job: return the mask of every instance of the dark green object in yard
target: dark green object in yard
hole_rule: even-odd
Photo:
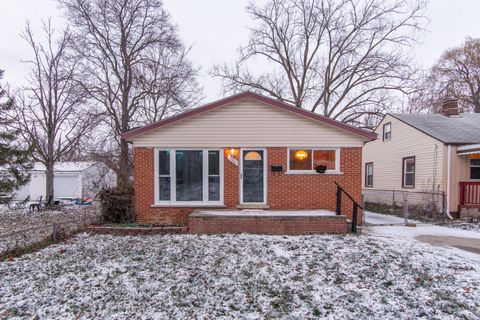
[[[29,178],[28,171],[31,167],[29,150],[25,150],[17,143],[19,134],[19,130],[12,129],[15,123],[12,111],[13,102],[7,97],[5,90],[4,91],[0,85],[0,194],[10,194],[20,187],[27,183]],[[2,78],[3,70],[0,70],[0,81]]]

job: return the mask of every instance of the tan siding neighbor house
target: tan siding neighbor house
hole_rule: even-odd
[[[366,144],[363,150],[363,168],[362,181],[364,193],[379,197],[380,191],[401,191],[397,194],[436,194],[443,198],[443,208],[449,214],[458,214],[461,210],[465,214],[477,214],[480,204],[480,114],[459,114],[455,112],[439,114],[387,114],[376,128],[377,139]]]

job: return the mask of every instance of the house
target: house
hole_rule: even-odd
[[[352,204],[345,200],[342,204],[343,221],[333,214],[336,208],[336,181],[358,202],[361,197],[361,154],[364,143],[375,138],[373,134],[264,96],[249,92],[243,92],[123,134],[123,138],[132,143],[134,150],[135,209],[138,223],[150,223],[160,225],[189,225],[190,233],[194,229],[201,232],[234,232],[251,231],[261,233],[291,233],[346,232],[346,218],[352,218]],[[290,220],[304,216],[303,229],[298,220]],[[288,223],[293,224],[292,229],[286,230]],[[278,222],[282,216],[287,222]]]
[[[102,164],[94,162],[57,162],[54,166],[54,199],[77,199],[86,196],[94,199],[101,188],[114,186],[115,182],[115,177],[112,171]],[[31,200],[38,199],[41,195],[45,200],[46,196],[46,168],[42,163],[36,162],[30,172],[30,181],[24,186],[15,192],[14,199],[18,200],[22,200],[29,196]]]
[[[457,216],[459,212],[463,212],[462,216],[480,208],[480,114],[459,114],[457,100],[447,100],[443,105],[442,113],[434,114],[387,114],[376,128],[377,140],[367,143],[363,150],[363,182],[364,190],[393,190],[415,192],[440,192],[444,194],[445,200],[445,207],[450,215]]]

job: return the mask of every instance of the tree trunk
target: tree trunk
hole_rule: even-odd
[[[49,160],[46,164],[46,196],[45,201],[49,201],[48,200],[49,197],[54,195],[54,180],[53,182],[54,176],[54,162],[50,161]]]
[[[130,173],[131,169],[129,163],[129,158],[128,145],[127,141],[122,139],[120,145],[120,149],[119,162],[117,176],[117,190],[123,192],[129,189],[130,183]]]

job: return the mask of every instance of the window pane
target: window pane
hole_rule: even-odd
[[[178,150],[176,153],[176,201],[203,201],[203,187],[202,183],[203,179],[203,161],[202,150],[194,151],[186,151]]]
[[[408,159],[410,160],[405,160],[405,172],[411,173],[414,172],[415,168],[415,161],[412,159]]]
[[[319,166],[326,166],[328,171],[329,170],[336,170],[335,166],[336,162],[335,159],[336,155],[336,151],[334,150],[314,150],[314,154],[313,167],[315,169]]]
[[[170,152],[168,151],[159,151],[158,155],[159,161],[159,175],[169,175],[170,173]]]
[[[480,179],[480,166],[476,167],[472,166],[470,169],[470,179]]]
[[[405,186],[413,186],[414,184],[414,174],[412,173],[406,173],[405,176]]]
[[[480,159],[471,159],[470,162],[471,160],[471,165],[474,166],[480,166]]]
[[[171,200],[171,194],[170,189],[171,191],[170,184],[170,177],[159,177],[159,200],[162,201],[167,201]]]
[[[220,199],[220,177],[218,176],[212,176],[208,178],[209,183],[208,184],[208,200],[211,201],[219,201]]]
[[[368,186],[372,186],[373,184],[373,177],[374,176],[371,175],[367,176],[367,184]]]
[[[383,134],[384,140],[389,140],[391,137],[391,125],[390,123],[383,125]]]
[[[208,174],[211,175],[219,175],[219,151],[209,151],[208,154]]]
[[[373,164],[369,163],[370,164],[366,164],[366,172],[365,181],[365,185],[371,187],[373,186]]]
[[[372,164],[368,164],[367,167],[367,175],[371,175],[373,172],[373,166]]]
[[[290,164],[290,170],[312,170],[312,161],[311,150],[297,149],[295,150],[290,150],[289,160]]]

